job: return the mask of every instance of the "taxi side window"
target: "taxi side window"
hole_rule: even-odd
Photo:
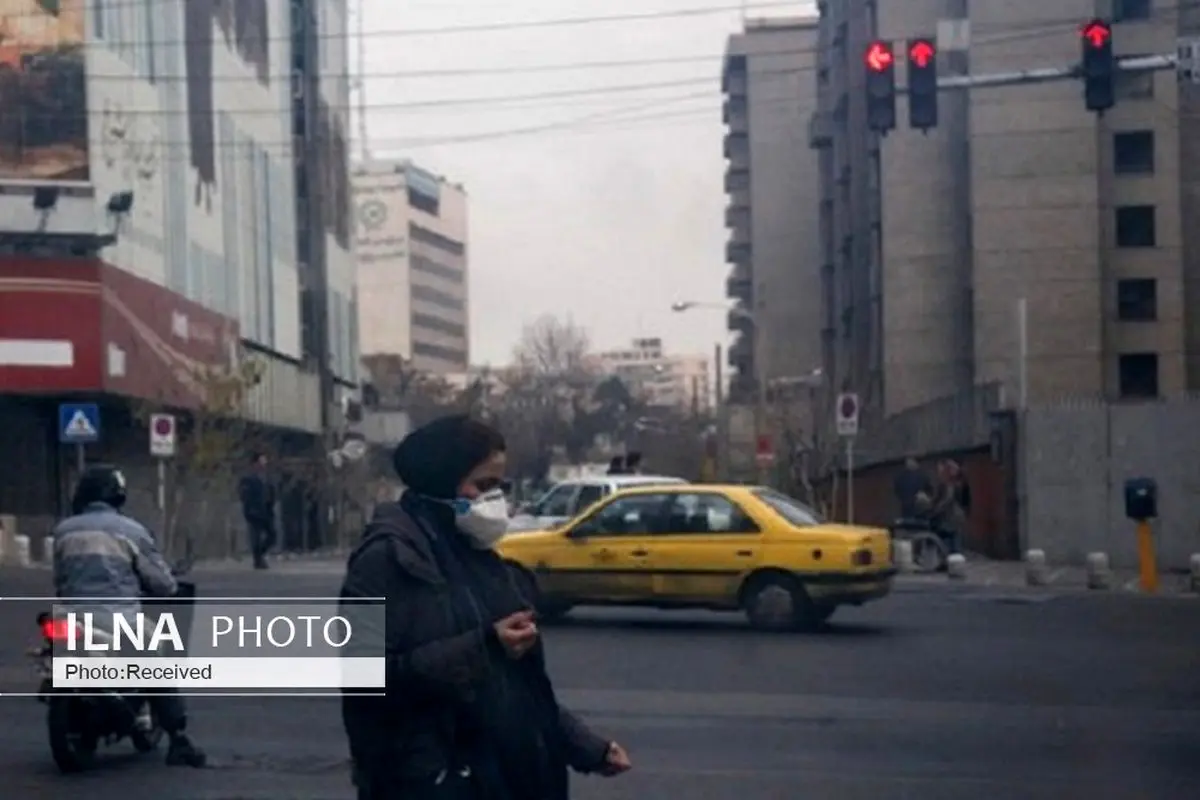
[[[668,511],[666,522],[666,532],[670,534],[706,534],[757,533],[759,528],[740,507],[722,495],[705,493],[701,494],[680,494],[676,496]]]
[[[605,536],[657,534],[664,531],[662,511],[665,505],[666,497],[662,495],[638,495],[614,500],[581,523],[574,531],[579,536]]]
[[[575,508],[573,513],[578,513],[585,510],[603,498],[606,494],[604,485],[590,484],[586,484],[580,487],[578,494],[575,499]]]
[[[577,489],[576,485],[562,485],[554,488],[546,495],[539,502],[535,512],[535,516],[569,516],[572,512],[572,500]]]

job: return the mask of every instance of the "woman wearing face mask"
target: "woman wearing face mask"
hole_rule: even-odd
[[[344,696],[343,713],[360,797],[369,800],[569,800],[567,769],[613,776],[630,769],[628,757],[620,746],[590,731],[580,720],[558,705],[545,667],[540,636],[533,611],[536,599],[532,577],[500,559],[491,547],[505,534],[509,520],[503,488],[506,462],[504,440],[496,430],[467,416],[444,417],[412,432],[394,452],[394,467],[407,489],[398,502],[381,506],[349,561],[342,592],[344,598],[386,597],[387,698]]]

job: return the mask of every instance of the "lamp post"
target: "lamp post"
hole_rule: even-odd
[[[758,441],[767,434],[766,425],[767,421],[766,406],[768,385],[767,370],[765,360],[765,344],[760,327],[754,315],[750,310],[717,302],[678,301],[671,304],[672,311],[680,313],[695,309],[720,310],[745,319],[749,324],[757,377],[756,400],[754,411],[755,449],[757,454]],[[758,481],[763,484],[768,483],[769,469],[768,465],[759,461],[758,466]],[[728,453],[728,431],[727,426],[721,441],[724,448]],[[718,420],[725,420],[724,407],[718,408]]]

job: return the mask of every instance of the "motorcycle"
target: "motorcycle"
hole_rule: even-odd
[[[52,662],[55,645],[62,646],[72,634],[65,620],[52,618],[50,612],[40,612],[37,619],[42,642],[28,654],[35,660],[37,676],[41,679],[36,699],[47,706],[47,728],[52,757],[61,773],[76,773],[91,768],[100,745],[111,746],[127,738],[139,754],[156,751],[165,735],[147,693],[54,687]],[[183,606],[189,616],[196,594],[194,583],[180,581],[172,608],[178,610]],[[148,601],[146,610],[152,610],[153,601]]]
[[[891,539],[910,542],[913,564],[917,573],[924,574],[937,572],[945,569],[950,550],[944,538],[935,531],[928,520],[923,518],[901,518],[895,520],[889,528]]]

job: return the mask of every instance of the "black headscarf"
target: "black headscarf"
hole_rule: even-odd
[[[496,429],[466,415],[454,415],[437,419],[410,432],[393,452],[393,464],[398,476],[407,488],[426,496],[439,499],[454,499],[463,480],[472,470],[491,456],[506,449],[504,438]]]

